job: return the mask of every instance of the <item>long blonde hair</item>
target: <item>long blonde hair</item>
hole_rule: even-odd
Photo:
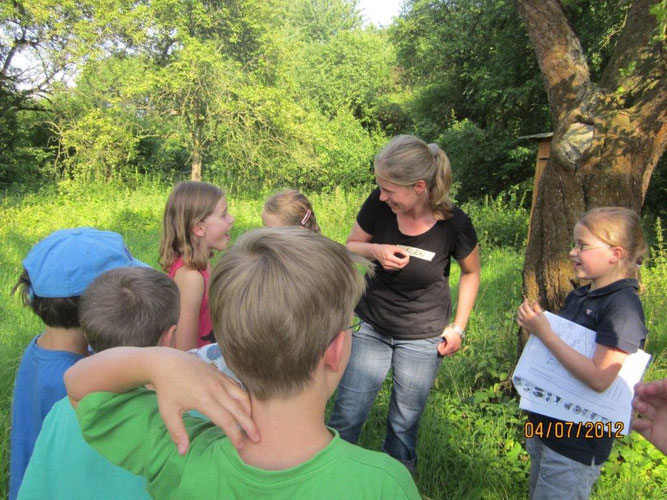
[[[278,216],[285,224],[285,226],[300,226],[317,233],[321,232],[314,213],[311,203],[305,195],[296,190],[286,190],[275,194],[268,198],[264,205],[264,211],[270,214]]]
[[[176,259],[181,255],[185,265],[198,270],[207,269],[210,250],[202,246],[199,239],[193,232],[194,226],[202,221],[212,214],[217,204],[225,195],[220,188],[204,182],[181,182],[174,187],[166,204],[163,217],[163,228],[161,236],[159,262],[164,270],[168,272]]]
[[[427,144],[422,140],[414,136],[408,135],[401,135],[393,138],[380,152],[375,158],[374,167],[376,177],[381,178],[398,185],[411,186],[423,179],[428,187],[428,202],[431,210],[437,220],[446,220],[452,217],[452,204],[449,197],[452,181],[451,165],[445,152],[435,143]]]
[[[627,270],[627,277],[636,277],[645,255],[648,251],[648,247],[644,239],[639,217],[637,213],[629,209],[621,207],[601,207],[591,209],[582,216],[578,222],[589,230],[599,240],[612,247],[620,247],[624,249],[623,261]]]

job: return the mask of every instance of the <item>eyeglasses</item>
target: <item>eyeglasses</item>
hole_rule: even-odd
[[[598,246],[590,246],[584,243],[580,242],[573,242],[572,244],[573,248],[579,252],[583,252],[588,250],[604,248],[612,248],[608,245]]]
[[[359,331],[361,326],[361,319],[355,315],[354,320],[354,321],[352,325],[346,328],[347,331],[348,329],[351,333],[355,333]]]

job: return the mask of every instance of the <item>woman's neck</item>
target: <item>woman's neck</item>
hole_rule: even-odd
[[[427,231],[436,224],[437,220],[434,215],[430,207],[427,203],[423,203],[409,210],[397,215],[397,222],[399,226],[399,230],[404,234],[410,236],[415,236],[423,233]]]
[[[429,203],[427,199],[423,198],[420,198],[420,202],[415,204],[411,209],[407,210],[402,214],[415,220],[425,219],[430,218],[434,218],[433,212]]]

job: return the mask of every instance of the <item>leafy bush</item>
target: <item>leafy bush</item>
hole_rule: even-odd
[[[349,110],[342,109],[330,118],[315,110],[308,110],[291,100],[284,90],[254,87],[240,97],[244,100],[242,125],[235,130],[222,136],[216,148],[215,158],[208,172],[207,177],[223,184],[245,190],[274,189],[279,186],[289,186],[308,191],[333,189],[338,186],[347,188],[368,182],[371,175],[372,159],[386,139],[382,134],[367,131]]]
[[[0,186],[17,185],[21,184],[25,187],[33,187],[44,172],[44,168],[54,157],[48,146],[51,134],[43,122],[44,114],[38,113],[17,112],[13,110],[0,113],[0,175]],[[7,97],[0,87],[0,108]]]
[[[480,244],[484,247],[502,247],[520,250],[525,246],[529,223],[529,210],[525,208],[525,202],[526,192],[520,193],[519,187],[515,187],[494,198],[486,196],[480,201],[471,201],[463,204],[461,208],[470,216],[476,229]]]
[[[510,187],[533,177],[534,169],[535,147],[528,143],[519,142],[516,137],[510,136],[505,131],[501,132],[491,129],[483,129],[469,119],[459,121],[454,119],[452,124],[435,140],[447,153],[451,161],[454,179],[460,183],[459,198],[466,201],[485,195],[496,196]]]

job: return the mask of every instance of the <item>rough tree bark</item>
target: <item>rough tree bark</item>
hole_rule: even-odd
[[[192,153],[191,170],[191,181],[201,181],[202,175],[202,155],[200,149],[196,148]]]
[[[574,224],[584,211],[597,206],[624,206],[640,212],[652,173],[665,148],[667,140],[667,94],[665,46],[665,29],[648,10],[660,0],[637,0],[633,2],[611,58],[599,82],[592,82],[583,50],[558,0],[514,0],[532,42],[545,82],[554,128],[551,155],[540,181],[537,199],[533,212],[524,268],[524,292],[530,299],[537,299],[546,310],[559,311],[566,294],[576,285],[567,254],[570,249]],[[519,348],[524,346],[527,335],[522,331]]]
[[[203,155],[208,143],[205,136],[205,120],[203,114],[199,111],[202,107],[200,102],[195,98],[195,105],[193,110],[184,110],[185,121],[189,131],[188,135],[189,141],[189,145],[191,152],[191,181],[201,181],[202,177],[202,171]]]

